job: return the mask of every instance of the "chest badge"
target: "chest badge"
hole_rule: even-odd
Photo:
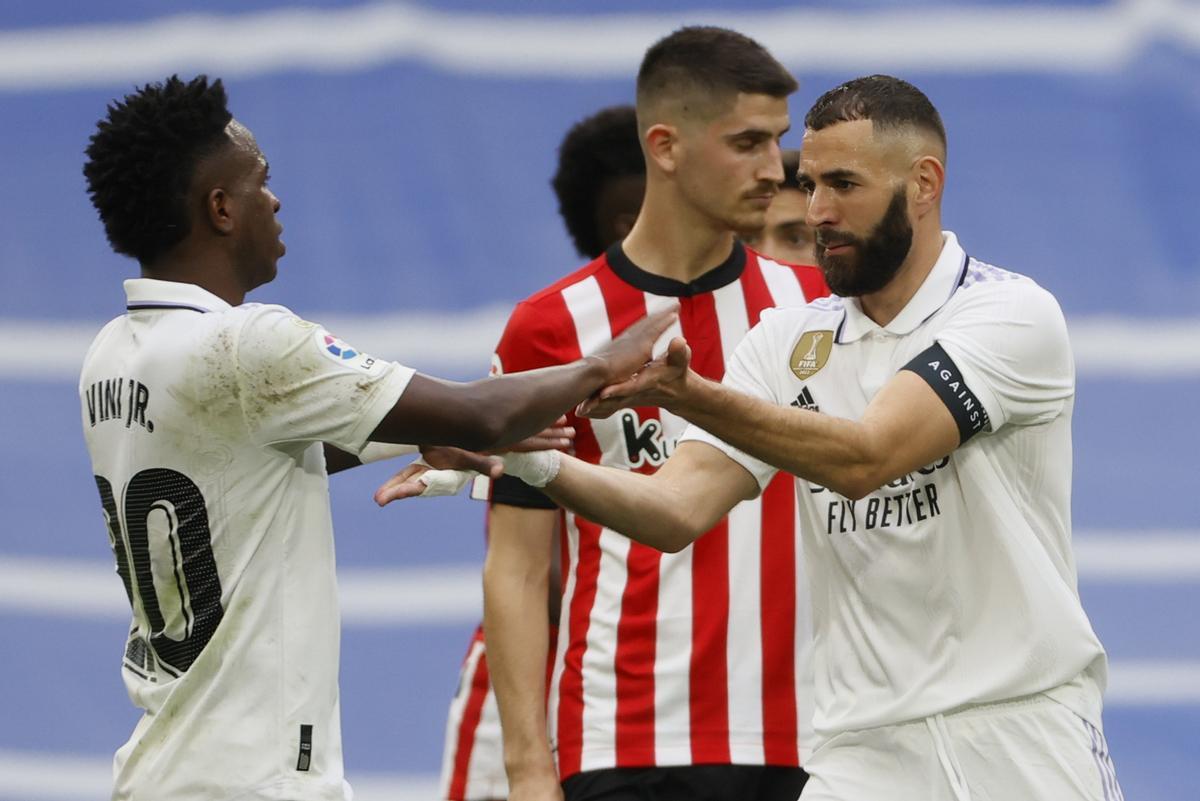
[[[790,354],[789,366],[796,377],[801,380],[809,378],[824,367],[830,356],[834,339],[834,332],[830,330],[804,332]]]

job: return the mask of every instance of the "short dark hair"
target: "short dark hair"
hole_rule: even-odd
[[[637,96],[639,105],[653,97],[694,89],[714,97],[735,93],[763,94],[779,98],[787,97],[799,88],[796,79],[758,42],[736,31],[713,26],[692,26],[679,29],[655,43],[645,53],[637,78]]]
[[[148,84],[108,106],[106,118],[99,120],[86,150],[87,160],[83,168],[89,194],[104,226],[108,240],[115,252],[134,257],[143,264],[151,263],[184,239],[189,232],[190,222],[186,199],[197,163],[228,141],[224,130],[233,117],[227,108],[227,96],[220,78],[210,83],[204,74],[184,83],[176,74],[161,83]]]
[[[558,201],[559,211],[575,246],[581,255],[593,259],[608,247],[597,227],[596,206],[598,197],[607,182],[626,176],[644,176],[647,169],[641,148],[635,109],[629,105],[619,105],[606,108],[578,122],[568,131],[559,148],[558,165],[551,183]]]
[[[940,115],[927,96],[910,83],[895,77],[879,74],[852,79],[828,91],[817,100],[805,116],[805,127],[812,130],[820,130],[836,123],[860,120],[871,120],[876,131],[912,127],[935,134],[945,149],[947,142],[945,129]]]

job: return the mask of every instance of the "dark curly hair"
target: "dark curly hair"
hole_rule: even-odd
[[[560,145],[557,170],[551,182],[559,204],[559,211],[579,254],[592,259],[605,251],[608,243],[601,241],[601,233],[597,230],[596,211],[597,199],[606,182],[626,176],[643,176],[647,170],[641,149],[635,110],[632,105],[621,105],[606,108],[575,124],[569,131]]]
[[[148,84],[110,105],[90,139],[83,171],[92,203],[98,212],[113,250],[149,265],[184,239],[190,230],[186,198],[197,163],[226,142],[225,128],[233,117],[227,108],[227,95],[220,79],[210,82],[204,74],[185,83],[175,74],[162,83]]]

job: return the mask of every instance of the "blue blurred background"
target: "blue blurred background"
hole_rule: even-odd
[[[1113,660],[1105,727],[1128,799],[1197,799],[1195,769],[1200,760],[1200,494],[1196,462],[1200,439],[1193,394],[1200,390],[1200,4],[1165,0],[941,3],[660,0],[650,10],[632,0],[433,0],[415,5],[272,0],[145,0],[0,2],[0,339],[2,477],[0,494],[0,798],[61,800],[106,798],[109,758],[137,720],[120,684],[119,663],[128,611],[111,559],[78,423],[77,368],[92,333],[124,307],[121,283],[137,266],[110,253],[82,186],[82,150],[107,101],[173,72],[224,76],[235,114],[255,132],[270,161],[289,250],[276,281],[249,299],[285,303],[360,347],[437,374],[462,378],[486,373],[491,349],[511,304],[580,264],[561,228],[548,184],[559,138],[572,123],[604,105],[632,100],[634,74],[645,46],[683,23],[711,22],[737,28],[765,42],[802,80],[791,107],[795,126],[820,92],[858,73],[886,71],[915,81],[942,111],[951,138],[945,221],[974,256],[1033,276],[1058,296],[1071,324],[1078,364],[1074,514],[1083,600]],[[482,509],[466,499],[376,509],[369,494],[391,469],[377,465],[332,478],[345,618],[342,689],[347,770],[361,800],[433,798],[447,704],[479,609]]]

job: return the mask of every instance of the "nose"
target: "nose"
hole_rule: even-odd
[[[814,229],[820,226],[829,226],[837,223],[836,206],[832,191],[826,187],[816,186],[810,190],[805,222]]]
[[[777,140],[772,142],[767,149],[756,176],[757,181],[768,182],[778,185],[782,183],[785,177],[782,158],[782,150]]]
[[[274,213],[278,213],[281,208],[281,203],[277,195],[269,189],[267,190],[271,199],[272,206]]]

